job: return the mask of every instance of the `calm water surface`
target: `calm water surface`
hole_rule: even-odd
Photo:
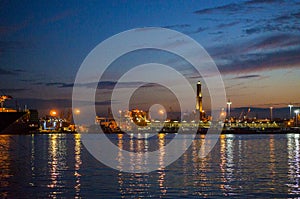
[[[90,155],[81,143],[81,135],[55,134],[57,135],[0,135],[0,198],[95,198],[127,198],[150,197],[159,198],[188,197],[207,198],[230,197],[243,198],[247,197],[274,198],[289,198],[300,197],[300,147],[298,134],[278,135],[222,135],[213,150],[206,158],[200,159],[198,155],[201,144],[206,141],[203,136],[198,135],[188,151],[179,159],[171,165],[153,172],[144,174],[135,174],[120,172],[107,167],[96,160]],[[124,148],[146,147],[144,142],[119,135],[110,135],[110,139],[114,141],[117,146]],[[172,137],[168,136],[156,136],[150,140],[159,146],[169,142]]]

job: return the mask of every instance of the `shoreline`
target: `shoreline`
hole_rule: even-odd
[[[74,131],[39,131],[19,132],[12,132],[12,133],[5,131],[7,132],[0,132],[0,135],[36,135],[57,134],[104,134],[108,135],[113,134],[111,135],[118,134],[126,134],[130,135],[131,134],[135,135],[142,134],[171,134],[180,134],[185,135],[193,134],[195,133],[185,132],[180,133],[176,131],[152,132],[127,132],[127,133],[122,131],[116,132],[101,132],[97,133],[93,132],[85,132],[81,133]],[[254,134],[252,135],[275,134],[300,134],[300,129],[292,129],[280,130],[276,129],[272,130],[251,130],[253,129],[245,130],[233,130],[229,129],[231,130],[223,130],[219,135],[223,134],[244,135],[249,135]],[[196,132],[196,134],[205,135],[207,134],[208,130],[207,128],[205,131],[201,130]],[[210,133],[211,136],[215,133]]]

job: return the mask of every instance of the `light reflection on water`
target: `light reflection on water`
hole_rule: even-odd
[[[0,143],[0,185],[1,191],[2,189],[2,187],[8,187],[10,186],[9,179],[11,177],[10,166],[11,168],[10,161],[9,153],[10,145],[10,141],[9,136],[3,135],[5,136],[1,136]],[[6,198],[8,197],[8,193],[4,191],[2,191],[1,192],[1,198]]]
[[[120,171],[124,165],[124,159],[121,149],[127,149],[138,152],[131,157],[131,164],[133,168],[141,164],[135,161],[142,151],[160,150],[159,162],[160,168],[156,171],[144,174],[125,173],[111,169],[96,161],[86,150],[80,142],[81,138],[80,134],[53,134],[51,135],[0,135],[0,188],[1,198],[30,197],[53,198],[67,197],[75,198],[88,197],[115,198],[140,197],[205,197],[256,197],[265,198],[274,197],[279,198],[300,197],[300,138],[298,134],[278,135],[221,135],[219,141],[210,154],[204,158],[199,158],[198,154],[204,152],[203,147],[211,141],[205,139],[205,135],[198,135],[186,153],[174,163],[166,167],[165,162],[166,154],[164,146],[172,139],[171,135],[160,134],[146,140],[140,139],[125,135],[109,135],[111,140],[120,148],[117,158]],[[180,147],[186,147],[187,142],[184,138]]]
[[[288,142],[288,164],[289,168],[288,172],[288,176],[290,183],[287,184],[289,188],[289,193],[292,195],[299,195],[300,193],[300,185],[299,181],[300,177],[300,168],[299,164],[300,160],[299,147],[299,134],[294,134],[296,135],[291,134],[287,136]]]

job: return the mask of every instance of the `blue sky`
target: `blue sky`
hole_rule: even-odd
[[[111,1],[90,1],[86,2],[60,1],[0,1],[0,87],[1,91],[14,97],[31,107],[38,108],[47,112],[47,108],[52,107],[65,108],[70,106],[72,87],[76,73],[84,59],[91,50],[102,41],[117,33],[133,28],[150,27],[163,27],[179,31],[193,38],[205,48],[215,61],[223,77],[227,95],[233,103],[233,107],[253,106],[262,107],[285,107],[290,102],[300,105],[299,94],[300,82],[300,1],[250,0],[246,1]],[[183,67],[181,69],[193,84],[199,80]],[[104,86],[113,86],[117,76],[112,76]],[[209,97],[204,88],[204,100],[208,103]],[[99,101],[105,105],[108,99],[104,98]],[[115,71],[123,66],[116,64]],[[161,58],[167,62],[168,56]],[[130,58],[125,64],[130,64]]]

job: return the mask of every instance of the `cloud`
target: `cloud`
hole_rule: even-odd
[[[280,16],[274,18],[275,21],[280,22],[284,22],[292,20],[296,20],[300,18],[300,12],[288,12],[290,13],[285,13],[280,15]]]
[[[31,89],[23,88],[16,88],[18,89],[12,88],[2,88],[4,89],[0,89],[3,93],[7,94],[14,93],[20,93],[21,92],[30,90]]]
[[[28,72],[26,70],[20,69],[10,69],[12,70],[2,69],[0,67],[0,75],[19,75],[17,74]]]
[[[243,75],[245,76],[240,76],[232,78],[233,79],[244,79],[257,78],[262,76],[260,75]]]
[[[200,27],[196,30],[188,31],[184,31],[185,34],[194,34],[202,32],[206,30],[208,28],[204,28]]]
[[[30,79],[21,79],[18,81],[25,82],[34,82],[36,80]]]
[[[5,69],[1,69],[0,67],[0,75],[14,75],[17,74],[13,72]]]
[[[28,71],[21,69],[20,69],[15,69],[12,71],[19,73],[23,73]]]
[[[254,6],[260,4],[266,4],[264,5],[278,3],[282,3],[285,1],[275,0],[265,0],[267,1],[261,0],[251,0],[249,1],[237,3],[232,3],[220,6],[218,6],[210,8],[202,9],[194,11],[194,13],[199,15],[218,14],[230,14],[245,13],[245,11],[251,11],[256,10],[260,7]]]
[[[163,28],[173,29],[180,28],[180,29],[192,27],[191,26],[190,24],[176,24],[174,25],[163,26]]]
[[[118,88],[127,88],[140,86],[142,83],[144,86],[145,87],[153,87],[156,85],[154,84],[150,84],[146,82],[123,82],[109,81],[101,81],[97,83],[93,82],[82,84],[67,83],[59,82],[41,83],[42,82],[34,83],[36,85],[42,85],[40,84],[47,86],[55,86],[58,88],[71,88],[75,86],[76,87],[82,87],[91,88],[95,86],[96,83],[98,89],[103,89],[112,90],[117,84],[118,83]]]
[[[266,45],[270,48],[278,47],[283,48],[281,47],[299,46],[300,44],[300,35],[286,34],[279,34],[281,35],[276,35],[269,37],[265,39],[258,45],[256,46],[259,47],[263,46],[265,47]]]
[[[255,9],[260,9],[262,12],[256,12],[258,15],[265,15],[263,19],[257,20],[253,23],[248,23],[244,24],[244,28],[243,32],[249,35],[261,33],[272,32],[276,31],[277,32],[284,32],[288,33],[292,32],[299,33],[300,28],[298,24],[299,18],[300,18],[299,5],[296,5],[294,1],[258,1],[250,1],[245,5],[252,4],[259,4],[257,3],[266,4],[276,3],[278,5],[272,5],[268,6],[264,5],[260,7],[252,7],[253,11],[256,11]],[[269,12],[273,14],[264,14]],[[275,6],[279,8],[274,9]]]
[[[113,104],[117,102],[115,101],[110,100],[107,100],[103,101],[97,101],[96,100],[95,105],[102,106],[107,106],[112,104],[113,102]]]
[[[266,37],[260,37],[242,42],[237,42],[225,45],[221,45],[208,49],[208,50],[218,66],[219,70],[223,73],[242,73],[258,71],[277,69],[282,68],[291,68],[300,67],[300,36],[291,34],[280,34],[278,35],[273,35]]]
[[[296,48],[298,49],[292,49],[287,51],[281,52],[262,53],[252,54],[245,55],[244,57],[240,56],[237,56],[237,58],[232,59],[232,61],[227,64],[221,65],[219,68],[221,72],[226,73],[239,73],[243,72],[244,73],[256,71],[260,71],[276,69],[289,68],[299,67],[300,65],[300,48]]]
[[[26,72],[25,70],[21,69],[11,69],[13,70],[1,69],[0,67],[0,75],[18,75],[18,74]]]
[[[291,15],[296,18],[299,19],[300,17],[300,12],[296,12],[298,13],[292,13]]]
[[[245,29],[244,32],[249,35],[258,33],[262,31],[261,28],[256,27],[254,28]]]
[[[240,23],[241,22],[235,21],[228,23],[222,23],[217,26],[217,28],[224,28],[231,27]]]
[[[289,33],[292,31],[298,33],[300,29],[299,24],[300,13],[299,10],[299,5],[293,1],[269,0],[266,1],[262,0],[252,0],[248,1],[242,1],[235,3],[231,3],[220,6],[213,7],[194,11],[195,14],[202,16],[209,17],[211,21],[213,20],[217,20],[215,28],[220,29],[229,28],[234,26],[238,29],[242,30],[246,35],[241,35],[244,36],[269,32],[284,32]],[[237,22],[237,16],[239,20]]]
[[[45,85],[45,83],[41,82],[35,82],[30,85]]]
[[[283,0],[249,0],[251,1],[247,1],[246,0],[245,5],[260,4],[271,4],[278,3],[282,3],[285,1]]]
[[[54,15],[48,18],[44,18],[46,19],[42,20],[42,24],[44,24],[53,23],[64,19],[71,16],[75,15],[77,12],[76,10],[68,9],[66,10],[65,10]]]
[[[74,87],[74,83],[55,83],[54,85],[58,85],[58,88],[63,88]],[[53,82],[52,85],[53,86]]]
[[[218,31],[216,32],[211,32],[208,34],[213,35],[219,35],[224,33],[222,31]]]
[[[61,86],[65,85],[65,83],[59,82],[51,82],[49,83],[45,83],[46,86]]]
[[[224,44],[219,45],[209,48],[208,49],[208,50],[212,56],[217,57],[236,57],[234,56],[239,55],[243,54],[245,55],[249,54],[252,54],[258,51],[265,53],[269,51],[276,51],[280,52],[285,50],[288,48],[298,48],[300,45],[300,37],[299,35],[289,34],[272,34],[274,35],[263,36],[257,37],[253,39],[249,40],[241,41],[235,41],[234,43]]]
[[[231,4],[223,5],[224,6],[219,6],[211,8],[202,9],[200,10],[194,11],[194,13],[199,15],[208,14],[213,14],[217,12],[226,12],[235,13],[241,10],[242,6],[242,4],[232,3]]]
[[[0,35],[8,34],[16,32],[24,28],[25,28],[29,25],[30,21],[30,19],[26,19],[28,20],[24,20],[23,22],[13,25],[6,26],[4,25],[0,26]]]
[[[33,45],[27,42],[15,41],[0,41],[0,53],[16,50],[31,48],[33,47]]]
[[[271,32],[277,31],[278,32],[289,32],[293,31],[295,32],[300,30],[300,27],[299,27],[295,25],[291,25],[287,24],[288,25],[278,24],[263,24],[265,25],[254,26],[256,27],[248,28],[243,30],[245,33],[249,35],[254,34],[260,33]]]

